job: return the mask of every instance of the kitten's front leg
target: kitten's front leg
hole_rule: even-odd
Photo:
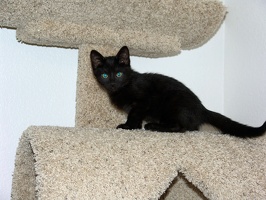
[[[141,129],[142,127],[142,123],[144,116],[144,109],[135,107],[136,108],[132,108],[129,113],[127,119],[126,123],[118,125],[117,128],[118,130],[118,128],[131,130],[136,129]]]

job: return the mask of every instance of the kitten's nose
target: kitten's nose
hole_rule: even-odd
[[[115,83],[111,83],[111,87],[114,88],[115,88]]]

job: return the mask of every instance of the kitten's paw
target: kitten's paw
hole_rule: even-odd
[[[118,129],[124,129],[131,130],[131,128],[126,124],[121,124],[116,127]]]
[[[158,131],[159,128],[157,127],[160,126],[156,123],[148,123],[144,125],[144,129],[147,130],[154,131]]]
[[[120,129],[132,130],[135,129],[141,129],[141,126],[131,126],[127,124],[121,124],[119,125],[115,128]]]

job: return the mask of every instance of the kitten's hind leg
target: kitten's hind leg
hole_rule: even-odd
[[[145,130],[155,131],[162,132],[185,132],[186,130],[182,128],[177,124],[173,125],[168,124],[154,123],[148,123],[144,126]]]

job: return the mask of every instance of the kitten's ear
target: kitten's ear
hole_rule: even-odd
[[[119,51],[116,56],[116,57],[118,60],[119,64],[130,65],[130,58],[129,51],[127,46],[123,46]]]
[[[94,69],[95,69],[102,65],[103,63],[104,58],[100,53],[95,50],[92,50],[90,54],[91,63],[93,68]]]

